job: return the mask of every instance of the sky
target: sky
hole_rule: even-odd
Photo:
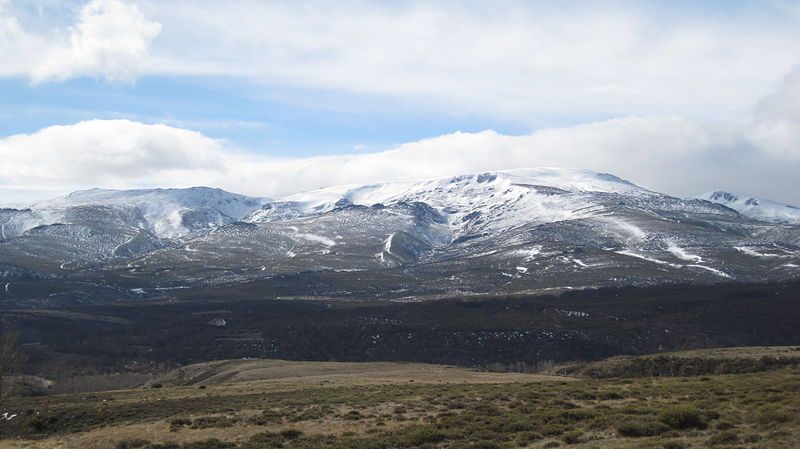
[[[568,166],[612,173],[647,188],[682,197],[723,190],[800,205],[800,1],[447,1],[347,1],[79,0],[0,0],[0,204],[20,205],[81,189],[210,186],[250,195],[274,197],[325,186],[427,178],[523,167]]]

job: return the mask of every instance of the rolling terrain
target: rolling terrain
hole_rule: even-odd
[[[24,373],[51,379],[56,391],[68,391],[78,377],[119,373],[120,386],[128,386],[126,375],[148,380],[169,369],[212,360],[243,358],[330,361],[384,362],[389,361],[419,362],[520,371],[538,370],[543,366],[581,360],[597,360],[620,355],[636,355],[716,347],[800,345],[800,290],[797,283],[775,284],[730,284],[711,286],[679,286],[572,291],[557,295],[469,296],[410,302],[327,299],[265,300],[242,291],[232,296],[229,289],[180,291],[181,296],[136,301],[28,307],[9,304],[0,305],[3,326],[22,330],[22,349],[29,355]]]
[[[800,397],[800,371],[794,366],[750,373],[695,376],[618,377],[609,379],[480,372],[445,366],[409,364],[364,364],[296,363],[276,361],[229,361],[185,367],[144,388],[87,394],[12,399],[2,405],[6,417],[0,428],[0,448],[7,449],[35,448],[200,449],[452,448],[491,449],[572,447],[577,448],[722,448],[785,449],[796,447]],[[797,352],[797,348],[739,348],[742,353],[773,357],[781,351]],[[698,350],[690,355],[673,354],[673,358],[704,359],[705,353]],[[199,382],[192,376],[210,374],[208,382]],[[228,379],[213,376],[223,373],[236,373]],[[242,373],[250,373],[246,380],[235,376]]]
[[[719,194],[696,199],[680,199],[645,189],[612,175],[576,169],[521,169],[421,181],[327,188],[276,199],[253,198],[207,188],[118,191],[90,190],[34,205],[28,209],[3,209],[0,213],[3,233],[0,242],[0,298],[7,301],[90,301],[156,298],[182,289],[225,288],[260,291],[265,298],[285,296],[330,298],[387,299],[483,294],[501,294],[610,286],[781,281],[800,277],[800,226],[786,214],[797,209],[751,200],[746,208],[737,207],[736,197]]]

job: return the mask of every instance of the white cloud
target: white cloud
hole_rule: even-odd
[[[582,125],[541,129],[526,135],[510,136],[493,132],[455,133],[402,145],[383,151],[314,158],[278,159],[237,150],[232,144],[172,126],[144,124],[126,120],[93,120],[0,139],[0,189],[8,193],[27,191],[66,192],[77,188],[212,185],[248,194],[274,196],[329,185],[419,178],[528,166],[577,166],[616,174],[652,189],[678,195],[690,195],[713,189],[725,189],[800,204],[796,175],[800,168],[800,69],[795,69],[771,95],[800,53],[800,8],[790,3],[738,4],[725,14],[702,13],[685,6],[606,2],[554,7],[551,2],[435,3],[390,3],[154,1],[93,0],[83,6],[68,33],[69,45],[58,45],[63,33],[32,28],[4,0],[0,0],[0,76],[29,74],[35,83],[87,75],[113,82],[131,83],[139,75],[227,75],[234,84],[245,78],[255,97],[262,83],[363,95],[437,109],[444,114],[473,113],[526,123],[594,120]],[[182,121],[174,119],[166,124],[191,127],[238,126],[251,123]],[[348,105],[336,95],[335,111]],[[44,61],[34,57],[46,48]]]
[[[785,78],[780,89],[776,92],[759,101],[755,109],[755,122],[748,135],[749,139],[757,146],[781,158],[800,161],[800,66],[798,66]]]
[[[571,127],[544,130],[521,136],[509,136],[490,131],[475,133],[456,133],[400,145],[381,152],[292,159],[277,159],[236,150],[226,142],[208,138],[197,132],[161,125],[149,125],[126,120],[86,121],[74,125],[49,127],[32,134],[17,135],[0,140],[0,188],[10,193],[34,188],[46,190],[47,194],[97,186],[116,188],[209,185],[251,195],[276,196],[330,185],[424,178],[520,167],[551,166],[575,166],[614,173],[648,188],[676,195],[691,195],[714,189],[726,189],[800,204],[796,175],[800,170],[800,161],[758,149],[748,141],[749,127],[705,127],[677,117],[629,117]]]
[[[20,21],[11,12],[11,7],[7,0],[0,0],[0,76],[4,76],[15,75],[21,72],[25,72],[31,64],[30,57],[38,51],[41,46],[41,42],[34,36],[28,33]]]
[[[179,184],[183,182],[200,182],[205,172],[218,172],[218,156],[230,159],[231,153],[224,148],[221,142],[208,138],[197,132],[161,125],[148,125],[126,120],[90,120],[71,125],[47,127],[32,134],[19,134],[0,140],[0,183],[15,188],[69,189],[97,185],[125,187],[138,183],[163,182],[169,184]]]
[[[244,0],[235,2],[193,1],[144,1],[141,8],[164,23],[169,32],[155,49],[148,70],[155,73],[218,74],[243,77],[256,83],[287,85],[391,97],[452,113],[478,113],[534,124],[571,117],[674,114],[715,117],[739,114],[772,88],[797,59],[800,48],[800,8],[782,3],[737,4],[724,14],[683,3],[679,5],[621,1],[568,3],[507,1],[483,3],[467,2],[267,2]]]
[[[540,1],[460,2],[335,2],[304,1],[291,2],[188,0],[141,0],[125,3],[120,0],[94,0],[85,5],[70,30],[70,44],[62,47],[63,33],[39,30],[27,34],[57,48],[43,62],[28,58],[0,61],[0,73],[29,74],[35,82],[86,75],[128,83],[139,74],[177,76],[216,75],[249,82],[248,93],[256,97],[275,92],[274,86],[290,86],[317,92],[354,93],[374,99],[372,106],[381,107],[389,99],[450,114],[474,113],[537,126],[625,115],[681,115],[714,119],[739,116],[774,86],[800,55],[800,7],[790,1],[739,2],[721,12],[689,2],[672,3],[615,1],[568,3]],[[22,24],[34,28],[37,21],[28,17]],[[348,108],[349,102],[337,100],[336,109]],[[153,41],[161,23],[164,31]]]
[[[45,52],[43,59],[32,68],[30,75],[33,83],[39,83],[47,81],[61,81],[80,76],[88,76],[103,79],[109,82],[132,83],[136,80],[142,62],[147,56],[152,40],[160,33],[161,25],[146,19],[137,6],[127,4],[119,0],[91,0],[82,7],[76,24],[70,28],[69,46],[54,45]]]

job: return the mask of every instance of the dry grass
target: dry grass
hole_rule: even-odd
[[[570,447],[589,449],[622,448],[714,448],[794,449],[800,425],[800,369],[788,368],[760,373],[688,377],[581,380],[546,376],[476,372],[461,368],[412,364],[356,364],[267,361],[214,362],[184,368],[184,374],[172,373],[168,381],[185,385],[21,400],[11,405],[20,410],[29,409],[54,418],[34,433],[29,430],[36,421],[28,415],[9,436],[27,435],[29,439],[7,439],[0,442],[0,448],[93,449],[115,448],[121,442],[143,440],[154,443],[174,442],[181,449],[215,449],[219,448],[256,449],[279,447],[287,449],[447,448],[493,449]]]
[[[315,382],[326,381],[341,384],[355,383],[360,384],[378,384],[410,382],[437,383],[445,382],[452,383],[464,382],[469,383],[497,383],[535,381],[564,380],[564,376],[543,375],[524,373],[494,373],[478,371],[461,367],[412,363],[371,362],[363,363],[328,362],[301,362],[277,360],[230,360],[204,363],[186,366],[150,383],[177,386],[226,384],[257,381],[294,382]]]

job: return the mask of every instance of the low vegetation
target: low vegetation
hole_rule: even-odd
[[[577,291],[558,295],[460,297],[403,303],[378,301],[294,300],[269,300],[265,292],[256,300],[245,294],[187,289],[186,296],[137,301],[92,303],[62,301],[28,306],[0,301],[0,331],[7,325],[20,329],[21,348],[30,356],[23,372],[55,381],[53,392],[92,391],[129,388],[136,382],[178,367],[211,360],[244,358],[360,362],[395,361],[447,364],[497,371],[537,372],[572,361],[595,361],[615,356],[653,354],[711,347],[789,345],[800,344],[800,283],[772,284],[728,284],[717,286],[668,286]],[[662,357],[598,369],[596,377],[694,375],[754,372],[798,365],[797,352],[792,359],[780,356],[737,361],[703,358],[687,364]],[[225,327],[208,324],[215,319],[225,319]]]
[[[483,379],[443,381],[433,377],[420,377],[372,378],[365,374],[355,378],[303,378],[220,383],[201,388],[196,385],[88,394],[16,399],[8,405],[19,417],[0,425],[0,437],[16,447],[103,447],[155,449],[339,449],[448,448],[489,449],[535,448],[728,448],[775,449],[796,447],[796,437],[800,428],[800,370],[793,367],[753,373],[682,377],[592,379],[546,378],[502,382],[502,376],[520,376],[515,374],[482,373]]]

